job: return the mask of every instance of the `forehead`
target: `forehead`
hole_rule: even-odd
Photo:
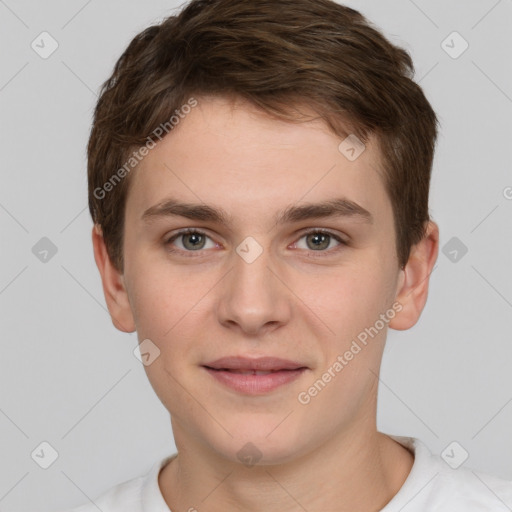
[[[293,123],[272,118],[246,102],[217,97],[198,98],[198,103],[163,140],[150,150],[132,173],[126,212],[134,212],[140,217],[145,210],[171,196],[185,202],[202,203],[257,219],[272,215],[290,205],[302,202],[315,202],[343,197],[357,203],[378,217],[390,214],[391,208],[383,183],[380,156],[377,142],[371,138],[362,152],[355,160],[348,159],[339,147],[344,139],[331,132],[322,120]]]

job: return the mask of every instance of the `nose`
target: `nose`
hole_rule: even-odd
[[[242,333],[249,336],[259,336],[277,329],[290,321],[292,307],[290,294],[284,283],[277,266],[273,264],[272,259],[268,251],[264,250],[254,261],[245,259],[237,253],[233,253],[233,266],[224,279],[218,302],[217,311],[218,321],[225,327],[238,330]]]

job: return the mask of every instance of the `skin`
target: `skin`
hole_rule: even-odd
[[[93,227],[93,247],[113,325],[125,332],[137,331],[139,340],[149,339],[160,349],[160,356],[145,368],[152,387],[169,412],[179,455],[160,472],[159,483],[165,501],[173,511],[297,511],[302,505],[306,510],[379,511],[400,489],[413,465],[413,454],[376,428],[378,375],[388,327],[403,330],[415,325],[427,300],[429,277],[437,257],[439,241],[438,226],[430,221],[425,238],[413,248],[406,266],[401,270],[396,255],[392,207],[382,182],[377,141],[370,139],[363,154],[351,162],[337,149],[343,139],[332,133],[320,119],[295,124],[272,119],[241,100],[201,97],[198,105],[142,161],[132,175],[125,216],[124,274],[111,266],[99,226]],[[227,355],[272,356],[298,361],[309,368],[298,379],[264,395],[250,396],[237,393],[213,379],[200,365]],[[307,391],[349,347],[358,334],[374,324],[395,302],[402,308],[306,406],[298,401],[299,392]],[[341,197],[354,201],[373,215],[371,224],[359,216],[336,216],[275,224],[278,214],[288,207],[320,202]],[[225,223],[169,215],[142,220],[145,210],[171,197],[182,202],[204,204],[224,210],[229,220]],[[250,264],[235,251],[248,235],[257,241],[263,252]],[[236,455],[248,441],[258,448],[262,458],[252,467],[243,464]],[[346,246],[329,237],[320,249],[311,241],[320,227],[345,240]],[[166,243],[181,228],[200,228],[208,238],[181,237]]]

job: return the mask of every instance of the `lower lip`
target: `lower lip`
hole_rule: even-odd
[[[290,383],[298,378],[307,369],[305,368],[294,370],[283,370],[265,374],[258,375],[237,373],[224,370],[216,370],[206,367],[204,367],[213,378],[234,390],[243,393],[253,395],[263,394],[274,390],[283,385]]]

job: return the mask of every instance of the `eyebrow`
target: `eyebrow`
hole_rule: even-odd
[[[373,224],[373,217],[370,212],[355,202],[345,198],[335,198],[324,202],[301,205],[292,205],[279,212],[276,218],[276,224],[280,224],[331,217],[352,217],[370,224]],[[188,203],[181,202],[171,198],[157,204],[145,210],[141,217],[142,221],[149,222],[153,219],[161,217],[179,216],[198,221],[209,221],[221,224],[229,224],[230,217],[225,210],[204,204]]]

